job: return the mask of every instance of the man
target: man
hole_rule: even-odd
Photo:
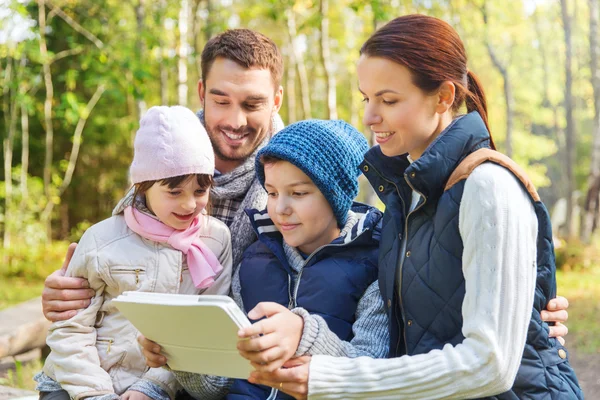
[[[226,223],[232,232],[233,259],[234,268],[239,263],[243,251],[256,239],[243,210],[247,208],[263,209],[266,205],[266,194],[254,174],[254,158],[257,151],[283,125],[277,114],[282,104],[283,90],[280,84],[283,71],[282,58],[275,44],[262,34],[245,29],[237,29],[225,32],[213,38],[206,45],[201,56],[202,78],[198,84],[198,94],[204,110],[197,114],[206,127],[214,149],[216,169],[220,174],[215,174],[215,187],[211,190],[212,202],[212,215]],[[87,289],[87,280],[63,276],[75,247],[73,243],[69,248],[63,267],[46,278],[42,299],[44,314],[51,321],[65,320],[73,316],[77,309],[86,308],[94,293]],[[546,320],[559,322],[550,333],[554,336],[565,335],[568,329],[560,323],[566,321],[568,304],[565,298],[554,299],[558,311],[546,313]],[[142,338],[141,342],[150,366],[164,365],[164,361],[152,353],[153,343]],[[186,387],[194,377],[190,373]]]

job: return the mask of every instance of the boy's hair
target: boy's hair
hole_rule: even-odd
[[[285,161],[283,159],[275,156],[269,155],[262,155],[260,158],[260,163],[264,166],[271,165],[277,163],[281,161]]]
[[[136,199],[138,195],[143,195],[156,183],[168,186],[171,190],[181,185],[186,183],[195,177],[200,188],[204,190],[208,190],[214,185],[213,176],[206,174],[187,174],[189,175],[184,175],[157,180],[153,180],[141,182],[134,185],[135,189],[133,198]],[[210,197],[206,208],[207,214],[210,210]]]
[[[201,55],[201,59],[202,81],[206,82],[209,72],[216,58],[221,57],[228,59],[247,69],[254,68],[269,69],[270,71],[275,90],[279,87],[282,79],[283,71],[283,62],[281,54],[275,43],[263,34],[247,29],[232,29],[224,32],[210,39],[205,46]]]

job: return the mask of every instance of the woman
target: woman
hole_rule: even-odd
[[[390,335],[390,358],[376,360],[368,358],[351,359],[322,356],[297,359],[275,373],[254,372],[250,382],[270,385],[299,398],[393,398],[476,398],[494,396],[499,399],[536,398],[579,399],[583,396],[562,344],[547,335],[549,325],[541,321],[540,312],[555,295],[554,259],[548,214],[526,177],[514,163],[490,151],[496,147],[489,132],[485,96],[477,77],[468,69],[464,46],[455,31],[442,20],[420,15],[398,17],[379,30],[363,45],[357,69],[360,89],[365,101],[364,123],[372,129],[379,145],[366,154],[362,169],[386,206],[379,260],[379,285],[388,310]],[[462,164],[460,173],[452,175],[466,157],[470,165]],[[468,113],[460,116],[464,104]],[[493,162],[481,163],[492,156]]]

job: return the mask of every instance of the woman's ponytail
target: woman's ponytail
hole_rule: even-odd
[[[482,84],[477,77],[472,71],[468,70],[467,75],[468,88],[467,88],[465,101],[466,107],[468,112],[476,111],[479,113],[485,124],[490,136],[490,147],[495,150],[496,148],[489,126],[488,122],[487,107],[487,103]]]

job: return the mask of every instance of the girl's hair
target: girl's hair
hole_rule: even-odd
[[[186,183],[193,178],[196,177],[197,182],[201,189],[208,190],[212,187],[214,183],[212,175],[202,174],[189,174],[157,180],[146,181],[135,184],[134,199],[139,195],[143,195],[156,183],[168,186],[171,190],[181,185]],[[206,207],[207,214],[209,214],[211,201],[209,197],[209,202]]]
[[[413,83],[423,91],[427,93],[434,93],[443,82],[450,81],[455,85],[456,91],[452,111],[456,114],[464,103],[468,112],[477,111],[483,120],[490,134],[490,146],[495,150],[495,145],[489,129],[487,111],[487,104],[483,88],[477,76],[467,68],[467,58],[463,43],[454,29],[447,23],[439,19],[423,15],[414,14],[399,17],[393,20],[375,32],[362,46],[359,54],[371,57],[380,57],[405,66],[411,73]]]

